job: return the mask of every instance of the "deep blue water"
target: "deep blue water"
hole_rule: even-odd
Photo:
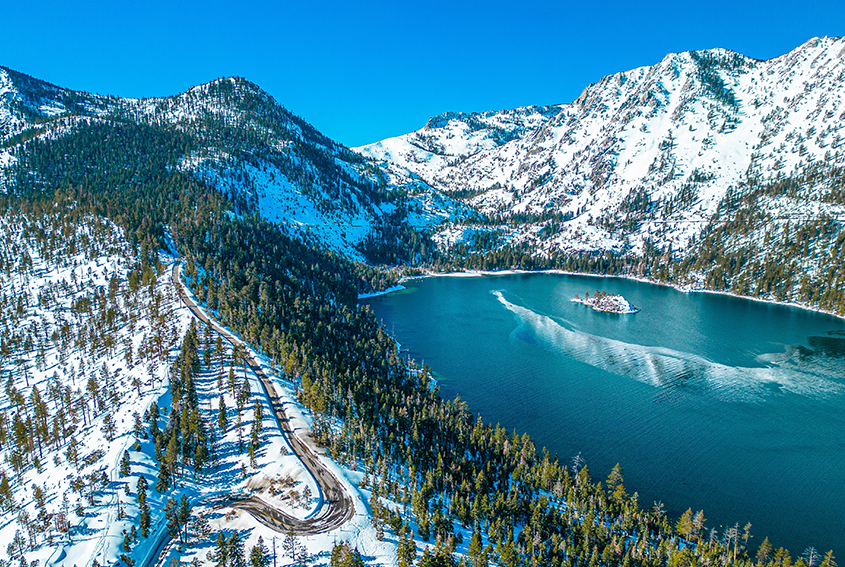
[[[661,500],[675,519],[688,508],[703,509],[710,529],[751,522],[754,547],[767,535],[775,546],[785,546],[796,556],[809,546],[845,554],[845,320],[793,308],[710,294],[685,294],[669,288],[622,279],[550,274],[522,274],[505,276],[428,278],[407,283],[406,290],[366,300],[411,359],[429,364],[447,399],[459,394],[485,422],[499,422],[508,429],[527,433],[567,463],[579,452],[596,480],[604,479],[618,461],[623,467],[628,493],[638,492],[642,507]],[[632,315],[601,314],[569,299],[597,289],[622,294],[642,311]]]

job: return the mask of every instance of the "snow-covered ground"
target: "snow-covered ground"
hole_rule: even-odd
[[[623,314],[632,314],[640,311],[621,295],[599,293],[591,298],[587,293],[584,298],[574,297],[571,301],[589,306],[596,311]]]
[[[213,158],[190,158],[183,161],[182,168],[195,174],[209,184],[230,195],[246,194],[255,196],[259,213],[267,220],[283,227],[289,235],[296,237],[310,236],[328,248],[339,252],[351,259],[363,261],[363,257],[358,247],[372,231],[375,217],[392,211],[396,206],[385,202],[378,210],[370,209],[353,200],[355,206],[348,208],[333,205],[319,207],[318,203],[332,203],[319,187],[313,188],[314,194],[306,195],[298,184],[291,182],[274,164],[266,163],[260,168],[249,164],[234,166],[235,161],[224,155]]]
[[[165,283],[129,292],[128,275],[135,258],[120,229],[105,220],[92,218],[73,227],[75,234],[63,233],[53,217],[40,222],[8,215],[0,220],[6,241],[4,249],[10,270],[0,278],[5,304],[3,309],[4,343],[11,351],[1,370],[6,393],[0,399],[0,410],[8,425],[17,419],[37,421],[43,411],[53,432],[36,433],[37,448],[25,449],[18,440],[3,444],[4,474],[12,485],[15,508],[5,508],[0,516],[0,548],[6,550],[20,533],[27,541],[26,559],[44,564],[88,565],[114,557],[124,529],[130,529],[131,498],[123,491],[128,481],[119,477],[118,464],[123,454],[134,442],[135,416],[166,390],[167,363],[156,352],[159,345],[166,351],[187,325],[187,313],[177,310]],[[33,228],[44,230],[47,236],[38,244]],[[44,491],[40,503],[35,497],[35,485]],[[21,466],[10,465],[16,454],[23,458]]]
[[[155,257],[159,278],[146,281],[156,264],[138,271],[137,256],[119,228],[105,220],[91,217],[75,225],[72,238],[57,217],[41,221],[9,216],[0,219],[0,228],[7,244],[1,257],[10,264],[8,274],[0,270],[0,297],[2,301],[3,349],[10,349],[1,369],[5,391],[0,400],[7,436],[16,435],[15,417],[34,419],[44,408],[51,419],[64,420],[64,435],[18,452],[16,441],[3,441],[3,474],[10,484],[14,506],[0,501],[0,546],[16,561],[21,552],[30,564],[87,566],[116,564],[124,555],[141,566],[157,556],[159,542],[168,541],[160,565],[176,561],[211,565],[217,533],[238,534],[247,552],[261,539],[270,550],[275,540],[279,564],[286,564],[282,549],[284,536],[264,526],[244,511],[214,505],[214,495],[251,494],[295,517],[306,518],[317,508],[319,489],[273,421],[271,409],[253,372],[233,363],[231,348],[224,340],[218,350],[215,332],[196,327],[200,359],[210,352],[194,383],[202,421],[213,439],[211,463],[197,473],[188,464],[163,494],[156,489],[159,469],[149,410],[155,404],[161,416],[155,420],[159,432],[165,430],[172,400],[168,377],[193,319],[174,291],[168,273],[175,258],[162,253]],[[358,489],[363,477],[361,462],[340,466],[323,455],[324,463],[354,497],[354,518],[332,532],[296,538],[315,564],[326,564],[333,545],[344,540],[361,552],[369,565],[396,565],[397,536],[388,531],[381,541],[371,520],[370,489]],[[292,385],[270,361],[250,349],[272,380],[296,434],[309,443],[312,418],[296,401]],[[166,502],[184,496],[193,507],[186,544],[167,537]],[[253,426],[255,403],[262,408],[261,442],[253,463],[244,449]],[[139,478],[144,477],[152,524],[147,538],[140,533]],[[243,405],[239,434],[236,395],[247,381],[250,395]],[[218,422],[221,393],[229,422],[224,433]],[[16,472],[11,466],[12,454],[23,454],[25,460]],[[121,461],[125,451],[129,458],[129,474],[121,476]],[[50,236],[64,235],[60,243]]]
[[[549,220],[530,221],[508,231],[513,244],[527,243],[540,255],[556,251],[614,250],[640,252],[645,239],[683,251],[717,211],[725,195],[751,180],[762,181],[798,174],[811,165],[845,165],[842,101],[845,96],[845,39],[812,39],[786,55],[767,61],[757,61],[723,49],[670,54],[657,64],[611,75],[590,86],[572,103],[549,107],[527,107],[504,111],[468,114],[448,113],[431,119],[423,129],[356,149],[386,167],[406,168],[444,193],[462,192],[479,211],[499,215],[560,213],[565,218],[553,226]],[[814,198],[809,209],[803,201],[777,210],[786,214],[844,217],[843,207]],[[459,227],[446,227],[437,238],[444,247],[461,241]]]

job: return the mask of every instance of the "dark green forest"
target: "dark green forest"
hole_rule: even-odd
[[[363,465],[374,494],[371,503],[376,527],[400,535],[399,564],[427,566],[471,565],[601,567],[722,565],[806,567],[807,562],[765,541],[751,549],[750,528],[737,525],[722,532],[710,528],[703,513],[690,510],[679,518],[668,518],[660,504],[643,502],[625,489],[623,467],[592,475],[580,460],[562,461],[535,446],[530,437],[476,419],[463,401],[443,399],[423,368],[411,366],[369,310],[357,305],[357,294],[395,284],[397,273],[354,262],[287,235],[278,227],[259,218],[244,195],[226,195],[178,169],[179,160],[208,142],[208,136],[159,124],[128,119],[79,121],[67,135],[52,139],[34,139],[18,146],[11,193],[0,198],[1,211],[21,211],[33,217],[59,213],[72,222],[91,216],[106,217],[124,229],[138,256],[137,278],[155,268],[155,251],[167,247],[165,234],[172,234],[197,297],[223,322],[269,356],[296,384],[300,400],[317,416],[315,435],[338,462]],[[641,257],[604,255],[537,259],[526,249],[501,247],[485,252],[457,248],[449,257],[436,252],[428,239],[392,222],[383,227],[389,243],[368,242],[368,255],[379,262],[394,264],[406,261],[436,269],[554,268],[613,274],[634,274],[673,283],[703,263],[718,267],[708,272],[712,288],[778,294],[842,313],[842,262],[823,259],[831,268],[796,298],[790,284],[802,277],[788,264],[758,264],[741,249],[729,249],[723,241],[766,220],[762,211],[748,218],[744,212],[712,230],[694,258],[676,259],[665,250],[649,249]],[[831,221],[783,233],[783,253],[810,256],[814,243],[842,228]],[[197,365],[190,337],[181,355],[183,394],[190,401],[190,368]],[[205,440],[201,434],[181,441],[193,447],[196,458],[206,462]],[[412,521],[419,537],[435,545],[420,554],[411,538]],[[753,199],[754,192],[790,191],[787,184],[756,187],[742,198]],[[460,524],[473,532],[470,542],[461,542],[454,528]],[[338,195],[354,182],[338,172]],[[390,197],[374,186],[371,191],[373,202]],[[831,258],[838,259],[843,246],[838,236]],[[335,418],[343,424],[339,434],[327,426]],[[235,137],[236,145],[252,146],[252,138]],[[466,557],[459,560],[453,552],[466,543]],[[339,548],[337,564],[354,554]],[[397,513],[383,504],[387,499],[401,505]],[[841,182],[829,198],[842,200]],[[230,138],[230,130],[215,129],[221,140]],[[830,553],[818,565],[833,567]],[[725,205],[742,212],[741,201]]]

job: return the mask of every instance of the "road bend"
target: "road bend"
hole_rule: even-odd
[[[241,340],[209,318],[198,306],[188,294],[181,280],[181,263],[176,262],[171,270],[171,280],[181,300],[196,319],[212,327],[217,333],[231,344],[243,346],[244,362],[258,378],[262,388],[271,405],[277,425],[287,439],[292,449],[316,482],[319,490],[317,509],[304,519],[293,517],[255,495],[241,493],[219,494],[197,501],[215,508],[229,507],[245,511],[262,524],[276,531],[285,533],[292,529],[297,535],[312,535],[334,530],[352,518],[355,510],[353,500],[336,476],[325,466],[312,449],[295,434],[273,383]],[[157,564],[166,547],[166,540],[158,542],[159,551],[153,555],[151,565]]]

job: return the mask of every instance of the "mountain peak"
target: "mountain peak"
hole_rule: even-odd
[[[500,113],[447,113],[432,119],[424,129],[358,149],[362,154],[408,168],[441,191],[472,195],[471,202],[482,211],[493,215],[558,215],[568,219],[558,237],[533,242],[542,249],[580,250],[637,249],[648,239],[683,249],[704,226],[700,221],[714,214],[725,196],[739,187],[799,173],[814,164],[845,164],[845,132],[838,102],[845,98],[845,42],[840,38],[814,38],[785,55],[762,62],[727,49],[717,48],[669,54],[656,64],[610,75],[587,87],[575,101],[541,112],[521,112],[518,127],[504,128]],[[635,215],[646,219],[626,224],[621,220]],[[495,140],[491,134],[500,132],[508,134]]]

